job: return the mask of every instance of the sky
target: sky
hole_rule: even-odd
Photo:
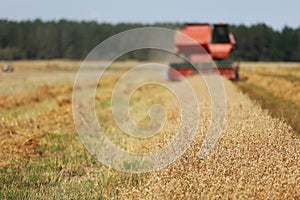
[[[123,22],[153,23],[158,22],[197,22],[216,23],[220,22],[234,24],[241,24],[250,25],[258,23],[264,23],[272,27],[277,30],[281,30],[285,26],[296,28],[300,27],[300,0],[253,0],[249,1],[237,0],[179,0],[122,0],[88,0],[84,1],[66,0],[0,0],[1,10],[0,15],[0,19],[19,20],[33,20],[38,18],[44,21],[53,20],[66,19],[79,21],[86,20],[94,20],[98,22],[118,23]]]

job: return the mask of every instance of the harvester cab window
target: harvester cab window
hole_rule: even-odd
[[[227,25],[214,25],[212,41],[212,43],[230,43],[230,41],[228,27]]]

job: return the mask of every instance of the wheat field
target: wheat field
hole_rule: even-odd
[[[226,98],[226,117],[222,134],[210,155],[203,159],[197,156],[211,121],[211,106],[210,97],[204,80],[198,76],[189,77],[188,80],[195,90],[200,109],[198,133],[190,148],[178,160],[159,171],[135,174],[115,170],[100,163],[91,155],[81,142],[74,125],[72,113],[72,99],[73,83],[80,61],[20,61],[13,63],[16,69],[14,73],[0,73],[0,144],[0,199],[7,199],[114,199],[300,199],[300,140],[295,135],[295,130],[284,119],[275,117],[257,101],[253,100],[234,83],[224,79]],[[127,68],[138,63],[116,63],[126,67],[111,71],[109,75],[98,84],[96,95],[96,108],[97,116],[111,140],[121,147],[129,151],[146,152],[157,150],[168,144],[173,137],[180,118],[179,108],[174,95],[162,87],[150,85],[142,87],[132,95],[132,118],[142,125],[149,123],[149,118],[144,116],[150,106],[156,103],[163,105],[167,110],[167,124],[158,136],[145,140],[122,135],[112,118],[110,104],[111,93],[115,84]],[[299,106],[299,71],[286,69],[274,71],[264,67],[264,63],[254,64],[257,68],[248,63],[242,63],[242,76],[248,78],[245,83],[265,88],[276,97],[290,101]],[[290,72],[294,76],[293,80],[288,79]],[[280,67],[285,67],[283,62]]]

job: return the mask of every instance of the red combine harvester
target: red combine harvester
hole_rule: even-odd
[[[168,73],[169,79],[173,81],[179,81],[181,78],[180,74],[184,76],[187,76],[197,72],[197,70],[203,73],[207,73],[216,72],[230,80],[234,80],[238,79],[238,69],[240,68],[231,61],[226,60],[234,49],[236,49],[236,43],[233,34],[229,32],[228,24],[186,24],[185,28],[181,30],[181,34],[175,38],[175,47],[176,45],[175,54],[183,55],[191,61],[191,63],[187,61],[182,62],[178,63],[170,63],[170,69]],[[195,42],[188,38],[188,37],[192,38]],[[216,65],[218,68],[212,67]],[[202,47],[200,49],[199,45]],[[213,63],[212,58],[214,61]]]

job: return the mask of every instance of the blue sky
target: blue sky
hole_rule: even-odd
[[[286,25],[296,28],[300,26],[300,0],[253,0],[249,1],[235,0],[209,0],[205,1],[201,0],[164,0],[150,0],[146,1],[140,0],[128,0],[124,1],[110,0],[90,0],[82,1],[60,0],[53,0],[49,1],[43,0],[0,0],[1,6],[0,19],[24,20],[39,18],[43,20],[57,20],[61,18],[75,20],[95,20],[99,22],[110,22],[114,23],[123,22],[140,22],[144,23],[163,22],[201,22],[216,23],[221,21],[225,23],[240,24],[242,23],[248,25],[263,22],[278,30],[282,29]]]

